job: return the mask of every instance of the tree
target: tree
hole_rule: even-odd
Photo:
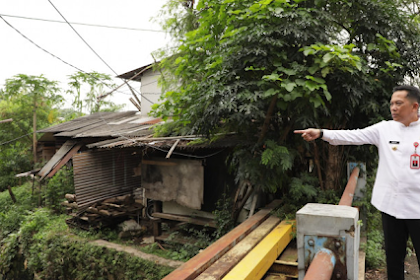
[[[160,131],[171,130],[173,134],[187,133],[211,136],[221,132],[235,132],[247,139],[252,139],[255,144],[252,148],[238,148],[232,156],[231,162],[235,168],[237,181],[246,180],[267,190],[278,190],[300,196],[313,197],[316,193],[313,187],[317,185],[324,189],[339,189],[340,174],[344,166],[343,157],[349,157],[349,147],[332,147],[321,142],[307,144],[291,133],[295,128],[320,127],[335,129],[363,127],[389,116],[388,103],[392,87],[417,74],[419,69],[419,27],[412,12],[408,11],[399,1],[389,0],[329,0],[297,0],[293,1],[279,0],[201,0],[194,12],[189,9],[174,9],[165,27],[179,40],[179,45],[173,53],[166,53],[160,65],[165,71],[161,81],[165,92],[162,96],[162,103],[155,106],[155,116],[174,119]],[[352,152],[360,160],[373,159],[364,147],[358,147]],[[173,7],[181,1],[172,1],[169,6]]]
[[[19,74],[7,80],[4,89],[1,93],[2,97],[11,102],[15,102],[22,108],[27,111],[27,107],[32,109],[32,115],[33,155],[33,162],[37,163],[36,152],[36,148],[37,138],[36,133],[38,121],[38,114],[40,113],[44,115],[53,113],[53,106],[57,105],[63,101],[62,97],[56,93],[60,90],[57,86],[58,82],[49,80],[42,75],[40,76],[32,76],[23,74]],[[48,119],[48,118],[41,120],[44,121]]]
[[[83,109],[84,109],[91,114],[96,112],[103,111],[116,111],[122,108],[125,105],[117,105],[110,101],[107,101],[103,99],[97,97],[104,95],[106,88],[114,88],[116,84],[113,84],[110,76],[109,75],[96,72],[86,73],[78,71],[74,74],[69,76],[70,81],[68,84],[71,88],[66,92],[74,96],[72,104],[76,109],[77,111],[81,113]],[[84,95],[87,96],[83,99],[83,95]],[[85,90],[87,91],[83,94],[83,91]]]

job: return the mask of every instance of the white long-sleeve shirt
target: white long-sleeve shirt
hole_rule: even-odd
[[[371,202],[378,210],[400,219],[420,219],[420,169],[413,169],[410,167],[411,155],[415,154],[420,154],[420,147],[415,151],[414,142],[420,143],[420,119],[407,126],[397,121],[383,121],[363,129],[351,130],[323,130],[323,135],[322,139],[333,145],[355,145],[372,144],[377,146],[379,154],[379,162]]]

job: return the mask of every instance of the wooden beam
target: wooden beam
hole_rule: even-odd
[[[139,111],[140,113],[141,111],[141,106],[131,97],[130,96],[129,100]]]
[[[195,278],[220,258],[236,244],[246,237],[251,232],[267,219],[271,211],[280,205],[281,200],[275,200],[257,213],[249,218],[211,245],[202,251],[202,252],[191,259],[186,263],[161,280],[191,280]]]
[[[82,144],[76,144],[66,155],[65,157],[61,159],[53,169],[48,173],[47,177],[49,178],[53,177],[58,170],[63,166],[72,158],[74,154],[78,152],[78,150],[84,145]],[[42,180],[44,177],[41,178],[41,179]]]
[[[142,164],[151,165],[169,166],[176,166],[177,164],[176,162],[172,161],[167,161],[151,160],[142,160]]]
[[[298,279],[298,263],[296,262],[290,262],[279,260],[275,260],[268,272],[269,273],[273,273],[282,274],[288,277],[294,278]]]
[[[203,226],[207,226],[215,228],[217,228],[217,226],[214,220],[205,218],[194,218],[187,216],[178,215],[165,213],[158,213],[154,212],[152,215],[153,217],[170,220],[176,221],[185,222],[192,224],[200,225]]]
[[[266,236],[280,223],[280,219],[274,216],[271,216],[241,241],[236,245],[228,252],[218,260],[210,267],[197,277],[195,280],[217,280],[221,279],[236,265]]]
[[[283,221],[267,236],[236,266],[222,279],[225,280],[250,280],[261,279],[281,253],[293,238],[293,234],[295,223],[295,221]]]
[[[12,118],[8,119],[0,120],[0,123],[4,123],[11,122],[14,120]]]
[[[161,235],[162,233],[161,219],[157,219],[152,221],[153,227],[152,232],[153,230],[153,236],[156,237]],[[162,212],[162,208],[163,206],[161,201],[156,201],[156,200],[152,202],[153,204],[153,210],[155,214],[157,214]]]
[[[170,158],[170,157],[178,144],[179,143],[181,139],[177,139],[175,143],[173,144],[168,153],[166,156],[167,159]]]

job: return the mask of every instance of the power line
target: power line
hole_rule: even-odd
[[[28,133],[26,134],[11,140],[1,143],[0,142],[0,146],[2,146],[9,143],[13,142],[26,136],[33,134],[33,132]]]
[[[154,32],[165,33],[165,31],[163,30],[146,29],[136,28],[126,27],[110,26],[106,25],[92,24],[76,22],[70,22],[71,24],[76,25],[81,25],[88,26],[105,28],[116,29],[130,30],[135,31],[150,32]],[[1,16],[8,17],[24,19],[41,21],[59,23],[63,23],[67,24],[67,22],[63,21],[46,19],[29,17],[19,16],[14,15],[0,14]]]
[[[26,36],[16,28],[12,25],[1,15],[0,16],[0,17],[7,25],[13,29],[19,34],[30,42],[37,47],[47,53],[64,63],[86,74],[91,76],[98,80],[100,80],[98,78],[65,61],[57,56],[48,51],[37,44]],[[0,143],[0,146],[13,142],[24,137],[33,133],[33,132],[26,134],[6,142]],[[101,117],[100,119],[104,122],[105,125],[109,127],[109,125],[106,120]],[[119,133],[116,134],[118,135],[125,138],[126,139],[133,141],[133,140],[126,137]],[[100,83],[103,84],[108,87],[108,85],[102,82]],[[152,103],[150,100],[144,97],[146,100]],[[131,88],[131,87],[126,81],[125,83]],[[109,130],[113,131],[112,129]]]
[[[50,0],[48,0],[48,1],[59,14],[78,36],[91,50],[112,72],[117,76],[118,76],[117,72],[95,51],[87,42],[77,31],[72,25],[63,15]],[[127,83],[128,82],[124,80],[124,83],[133,91],[133,95],[135,91],[136,92],[139,93]],[[154,103],[150,100],[146,98],[145,99],[153,104]]]
[[[87,42],[67,20],[62,14],[55,6],[50,0],[48,0],[48,1],[58,13],[72,29],[79,37],[91,50],[111,71],[116,75],[118,75],[116,71],[97,53]]]
[[[64,60],[45,49],[36,43],[21,32],[11,24],[1,15],[0,16],[0,17],[7,25],[13,29],[24,38],[34,45],[38,48],[55,58],[67,65],[77,70],[90,76],[99,81],[100,81],[100,84],[102,84],[109,88],[111,88],[105,83],[101,82],[98,78],[83,70],[65,61]]]
[[[92,51],[113,73],[118,76],[117,72],[107,63],[105,61],[87,42],[76,30],[70,23],[55,6],[51,1],[52,0],[48,0],[48,1],[54,8],[59,14],[79,37]],[[135,97],[135,89],[130,86],[127,81],[124,80],[124,83],[129,87],[132,92],[132,93]],[[101,118],[100,118],[105,124],[105,125],[109,127],[112,132],[112,129],[106,121],[105,119]],[[153,102],[149,99],[143,96],[141,97],[153,104],[155,102]],[[122,134],[118,133],[116,134],[120,136],[124,137]],[[127,137],[124,138],[128,139]],[[132,141],[134,140],[129,139]]]
[[[11,24],[1,15],[0,16],[0,17],[5,23],[19,34],[24,38],[41,50],[55,58],[67,65],[75,69],[92,77],[95,79],[99,80],[98,78],[83,70],[69,63],[57,56],[47,50],[36,43],[28,37],[21,32]],[[153,102],[147,98],[145,97],[143,98],[153,104]],[[102,82],[99,82],[102,84],[108,87],[110,87],[108,85]],[[120,94],[120,91],[116,91],[119,92]]]
[[[84,71],[77,67],[65,61],[59,57],[53,54],[42,47],[40,46],[22,33],[12,25],[5,19],[4,19],[2,15],[0,15],[0,17],[5,23],[30,42],[37,47],[55,58],[68,65],[69,66],[74,68],[80,71],[85,73]]]

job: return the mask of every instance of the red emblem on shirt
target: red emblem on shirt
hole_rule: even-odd
[[[416,150],[419,145],[419,143],[418,142],[414,142],[413,144],[415,148],[414,155],[413,153],[410,157],[410,168],[413,169],[420,169],[420,155],[417,154]]]

